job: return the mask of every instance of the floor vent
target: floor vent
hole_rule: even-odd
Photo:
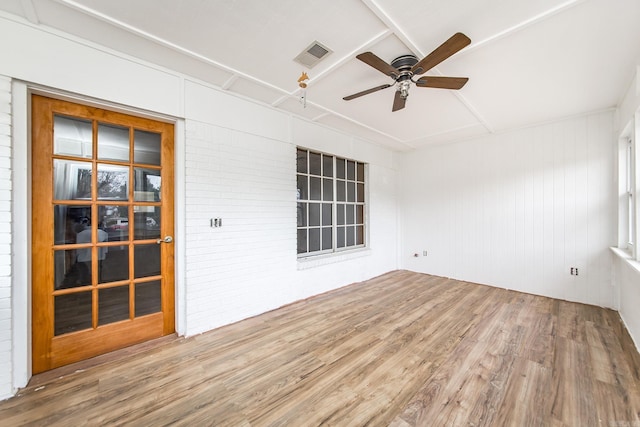
[[[329,48],[316,41],[315,41],[310,45],[302,52],[298,56],[294,58],[295,61],[303,65],[307,68],[311,68],[332,52]]]

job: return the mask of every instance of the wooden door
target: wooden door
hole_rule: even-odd
[[[32,314],[33,373],[41,372],[174,332],[174,247],[172,239],[174,227],[173,125],[64,101],[34,95],[32,99]]]

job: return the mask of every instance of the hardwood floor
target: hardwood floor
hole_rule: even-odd
[[[164,342],[91,367],[72,366],[38,376],[18,396],[0,403],[0,425],[69,425],[300,426],[332,425],[341,426],[585,426],[640,427],[640,358],[617,313],[610,310],[404,271],[396,271],[288,306],[199,336]]]

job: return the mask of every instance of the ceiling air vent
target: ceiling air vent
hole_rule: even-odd
[[[310,45],[293,60],[301,64],[310,69],[323,59],[325,57],[332,52],[330,49],[316,41],[315,41]]]

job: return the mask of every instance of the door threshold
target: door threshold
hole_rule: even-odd
[[[110,362],[119,360],[151,350],[164,346],[181,339],[176,333],[175,333],[127,347],[81,361],[70,364],[37,374],[32,376],[27,385],[28,388],[36,387],[49,382],[54,379],[58,379],[96,367]]]

